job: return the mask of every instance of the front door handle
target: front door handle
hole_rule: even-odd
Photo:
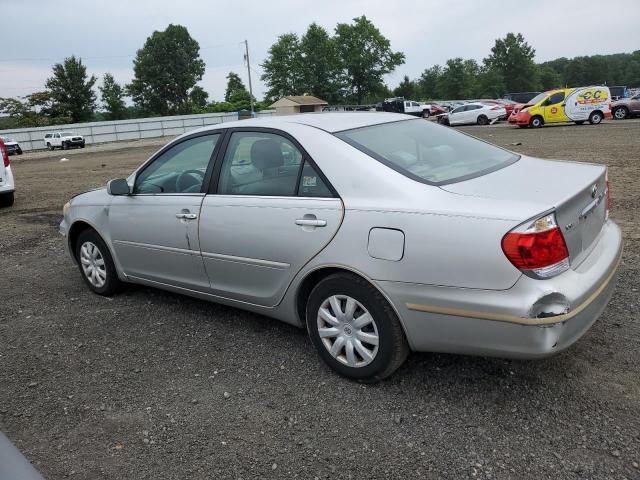
[[[327,224],[326,220],[307,218],[300,218],[302,219],[297,219],[295,220],[295,224],[301,226],[323,227],[325,227]]]
[[[193,213],[178,213],[177,215],[176,213],[176,218],[181,219],[192,220],[197,218],[197,214]]]

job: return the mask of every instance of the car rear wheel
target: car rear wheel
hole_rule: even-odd
[[[477,119],[477,124],[480,125],[488,125],[489,123],[489,118],[484,115],[479,115]]]
[[[538,128],[542,127],[544,123],[541,117],[539,116],[534,116],[530,121],[529,126],[533,128]]]
[[[589,118],[589,122],[593,125],[598,125],[596,124],[602,123],[601,122],[603,118],[602,113],[598,111],[594,112],[592,112]]]
[[[422,117],[426,119],[428,119],[430,116],[430,112],[425,110],[422,113]]]
[[[627,118],[629,114],[628,108],[624,107],[619,107],[613,110],[613,117],[618,120],[622,120]]]
[[[306,309],[306,322],[311,339],[325,363],[338,373],[352,379],[368,382],[375,382],[383,379],[392,374],[404,361],[410,351],[403,330],[394,311],[378,290],[360,277],[347,273],[338,273],[321,280],[311,292]]]
[[[121,287],[121,283],[119,279],[109,250],[102,238],[94,230],[88,229],[80,233],[75,247],[76,257],[80,271],[85,282],[92,291],[100,295],[109,296],[117,292]]]
[[[9,207],[13,206],[15,199],[14,192],[10,192],[8,193],[0,194],[0,207]]]

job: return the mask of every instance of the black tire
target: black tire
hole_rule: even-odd
[[[424,119],[428,119],[430,116],[430,112],[426,110],[423,110],[422,115],[422,116]]]
[[[104,296],[111,296],[120,290],[122,286],[122,282],[118,279],[117,272],[112,257],[108,248],[98,233],[92,229],[86,229],[80,233],[76,242],[74,248],[79,270],[83,279],[89,288],[95,293]],[[104,263],[106,273],[103,285],[99,286],[92,284],[83,268],[81,257],[81,248],[87,243],[93,244],[97,248]]]
[[[47,144],[47,148],[51,151],[55,150],[54,149],[54,148],[48,141]]]
[[[10,193],[6,193],[0,194],[0,207],[10,207],[14,205],[15,197],[14,192],[8,192]]]
[[[62,145],[62,150],[67,150],[69,147],[67,143],[68,142],[63,142]]]
[[[488,125],[489,123],[489,118],[484,115],[479,115],[477,119],[477,124],[480,125]]]
[[[82,143],[80,146],[80,148],[85,148],[85,143]]]
[[[584,123],[584,121],[582,120],[580,121],[575,121],[575,124],[579,125],[583,125]]]
[[[377,289],[360,277],[347,273],[337,273],[329,276],[319,282],[312,291],[306,304],[306,321],[309,335],[319,354],[326,364],[339,374],[352,379],[367,382],[377,382],[387,377],[400,367],[407,357],[409,352],[409,347],[401,325],[393,309]],[[344,295],[353,298],[365,308],[373,318],[379,341],[375,355],[370,363],[359,367],[353,367],[341,362],[330,354],[319,334],[318,313],[322,304],[334,295]],[[342,331],[351,333],[353,327],[345,324]],[[359,354],[361,362],[365,359]],[[339,351],[343,350],[342,346]]]
[[[532,128],[539,128],[543,126],[544,124],[543,118],[537,115],[533,117],[532,117],[530,121],[529,126]]]
[[[628,118],[629,116],[629,111],[626,107],[622,106],[620,107],[616,107],[613,111],[613,118],[618,120],[622,120]]]
[[[19,149],[16,151],[18,155],[22,155],[23,153],[22,149]]]
[[[589,121],[592,125],[596,125],[601,123],[603,119],[603,114],[599,111],[595,111],[591,113],[589,117]]]

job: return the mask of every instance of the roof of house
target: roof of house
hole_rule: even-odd
[[[303,95],[301,96],[286,96],[281,98],[272,104],[270,107],[273,108],[280,106],[305,105],[328,105],[328,102],[311,95]]]

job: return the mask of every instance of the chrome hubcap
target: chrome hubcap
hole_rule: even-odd
[[[615,111],[615,117],[618,119],[624,119],[626,115],[626,112],[623,110],[625,109],[620,108]]]
[[[366,308],[354,298],[344,295],[335,295],[326,299],[320,306],[317,317],[317,326],[319,335],[323,344],[329,353],[340,362],[350,367],[360,368],[369,364],[375,359],[378,351],[379,337],[376,323]]]
[[[90,284],[97,288],[100,288],[104,286],[106,282],[106,271],[104,259],[100,251],[96,245],[91,242],[86,242],[82,244],[80,251],[80,260],[83,271]]]

